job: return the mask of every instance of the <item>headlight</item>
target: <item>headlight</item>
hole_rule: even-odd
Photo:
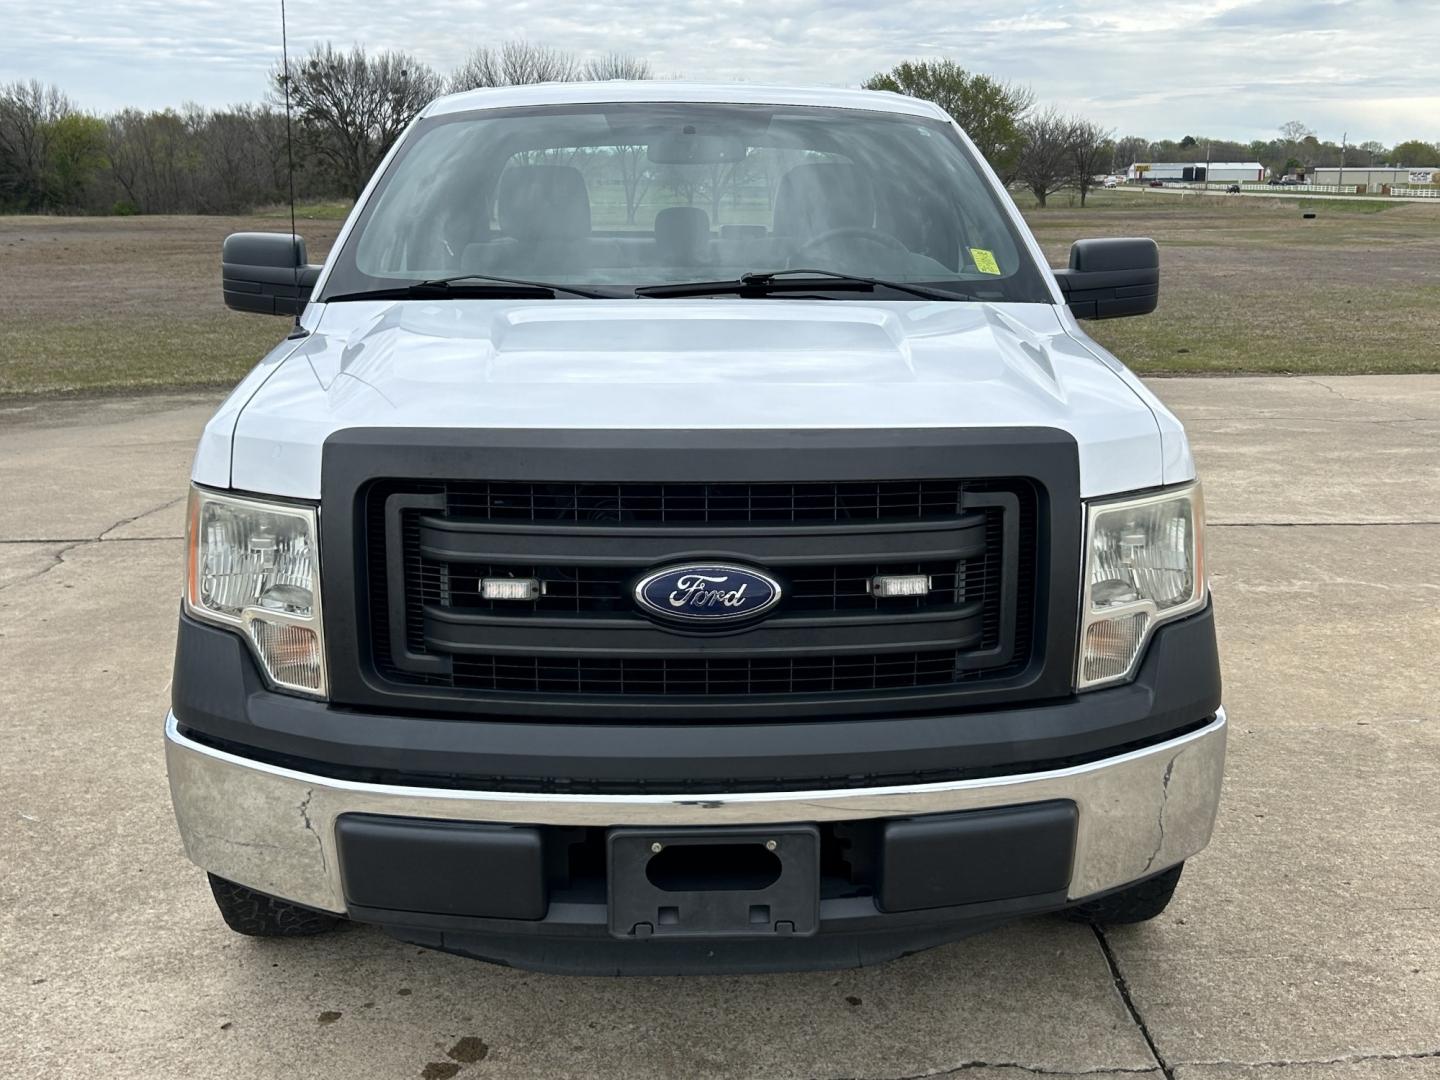
[[[313,507],[256,501],[192,488],[188,511],[185,609],[196,617],[238,629],[246,637],[274,685],[286,689],[324,697],[327,691],[318,557],[316,512]]]
[[[1207,598],[1203,550],[1203,500],[1198,482],[1182,488],[1138,498],[1093,503],[1087,507],[1085,576],[1076,687],[1080,691],[1129,678],[1155,625],[1200,609]]]

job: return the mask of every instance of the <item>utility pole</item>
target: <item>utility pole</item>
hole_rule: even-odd
[[[1344,183],[1344,166],[1346,145],[1348,137],[1348,132],[1343,132],[1342,138],[1338,178],[1338,185],[1343,191]]]

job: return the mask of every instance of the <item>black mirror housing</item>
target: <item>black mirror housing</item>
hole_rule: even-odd
[[[236,233],[227,237],[222,248],[222,291],[227,307],[240,311],[277,315],[297,315],[308,302],[321,268],[306,262],[306,248],[303,238],[286,233]]]
[[[1069,309],[1077,319],[1102,319],[1149,314],[1157,308],[1159,293],[1159,258],[1157,244],[1149,238],[1104,238],[1079,240],[1071,248],[1068,268],[1054,272]]]

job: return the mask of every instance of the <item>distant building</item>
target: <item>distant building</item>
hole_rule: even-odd
[[[1337,185],[1343,183],[1346,188],[1362,185],[1373,191],[1385,185],[1400,186],[1440,182],[1440,169],[1379,166],[1346,166],[1343,170],[1338,167],[1318,167],[1309,171],[1310,182],[1321,185]]]
[[[1131,165],[1125,174],[1128,180],[1143,180],[1231,182],[1263,182],[1266,178],[1266,169],[1260,162],[1209,162],[1207,176],[1207,162],[1136,163]]]

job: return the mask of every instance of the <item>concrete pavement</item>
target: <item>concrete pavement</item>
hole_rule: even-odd
[[[1162,1080],[1416,1080],[1440,1076],[1440,662],[1440,376],[1330,379],[1175,379],[1152,384],[1187,419],[1207,486],[1212,570],[1233,732],[1225,802],[1213,847],[1188,866],[1174,906],[1156,923],[1104,934],[1049,918],[1023,923],[871,970],[830,974],[700,979],[566,979],[510,971],[404,946],[366,928],[287,944],[239,939],[222,926],[198,870],[184,860],[170,816],[159,742],[181,570],[179,539],[188,460],[213,398],[171,397],[0,407],[0,1004],[0,1077],[468,1077],[503,1076],[933,1077],[963,1071],[996,1080],[1022,1072],[1099,1075],[1149,1073]]]

